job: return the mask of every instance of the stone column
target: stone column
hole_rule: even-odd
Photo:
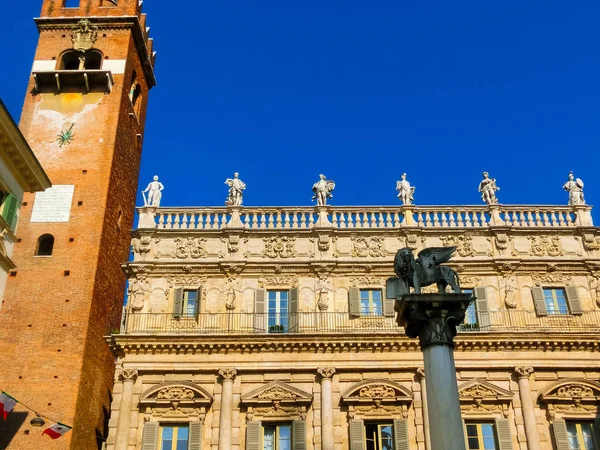
[[[134,383],[138,376],[138,371],[135,369],[126,369],[122,368],[119,372],[118,379],[122,381],[123,385],[119,409],[119,413],[116,434],[115,450],[127,450],[128,446],[130,422],[132,405],[133,389]]]
[[[426,450],[431,450],[431,442],[428,411],[426,382],[425,373],[424,369],[420,368],[417,371],[417,377],[420,383],[421,389],[421,397],[423,416],[423,424],[424,430],[425,446]]]
[[[318,368],[317,371],[321,376],[321,450],[335,450],[334,436],[333,415],[332,379],[333,375],[335,372],[335,368]]]
[[[465,440],[460,407],[453,350],[453,340],[457,332],[456,327],[465,319],[465,312],[472,299],[471,294],[407,294],[402,297],[398,319],[399,324],[404,326],[406,335],[412,338],[419,337],[424,359],[424,365],[427,388],[426,396],[430,428],[431,448],[438,450],[465,450]]]
[[[233,401],[233,383],[237,373],[236,369],[229,368],[219,369],[219,374],[222,378],[222,387],[220,411],[219,434],[219,450],[231,450],[232,423]]]
[[[524,422],[525,433],[527,441],[527,446],[528,450],[541,450],[541,447],[537,430],[537,424],[535,414],[535,408],[530,389],[529,377],[534,371],[532,367],[523,366],[525,367],[515,367],[515,375],[518,381],[519,390],[519,394]]]

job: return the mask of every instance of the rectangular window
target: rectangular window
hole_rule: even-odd
[[[595,445],[593,436],[594,432],[593,423],[589,422],[575,422],[567,421],[567,429],[569,445],[569,450],[598,450]]]
[[[496,431],[493,423],[474,423],[466,423],[466,430],[468,445],[468,450],[498,450]]]
[[[377,289],[360,289],[360,307],[361,315],[375,315],[379,316],[383,315],[383,310],[382,291]]]
[[[547,314],[569,314],[569,311],[566,298],[565,290],[561,288],[543,288],[544,300],[547,312]]]
[[[191,316],[197,315],[198,311],[198,294],[197,290],[184,290],[184,298],[183,311],[184,315]]]
[[[278,424],[274,425],[265,425],[263,428],[263,443],[262,450],[292,450],[292,445],[291,438],[292,432],[292,428],[290,424]]]
[[[478,325],[478,318],[477,313],[476,302],[472,301],[466,311],[465,319],[463,324],[474,326]],[[462,293],[465,293],[473,295],[473,289],[470,288],[466,289],[462,289]],[[472,328],[471,326],[467,328]]]
[[[268,324],[270,333],[287,332],[288,328],[289,294],[288,290],[268,290]]]
[[[390,423],[383,424],[373,423],[365,423],[365,450],[394,450],[393,437],[393,425]]]
[[[80,4],[80,0],[64,0],[63,5],[63,7],[72,8],[79,8]]]
[[[161,426],[160,446],[160,450],[188,450],[189,440],[189,428],[185,425],[171,425],[167,426]]]

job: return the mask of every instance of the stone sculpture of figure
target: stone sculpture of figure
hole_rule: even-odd
[[[131,307],[132,311],[138,311],[143,309],[146,294],[150,288],[150,284],[142,275],[139,279],[135,279],[130,282],[129,287],[129,300]]]
[[[233,179],[228,178],[225,182],[229,187],[228,197],[225,203],[228,206],[241,206],[243,201],[243,192],[246,188],[246,184],[239,179],[239,173],[236,172]]]
[[[584,183],[580,178],[575,179],[572,171],[568,175],[568,181],[564,184],[563,188],[569,193],[569,200],[568,205],[584,205],[585,203],[583,191]]]
[[[397,277],[388,279],[387,288],[387,298],[393,298],[400,299],[402,295],[410,293],[410,288],[413,287],[416,294],[421,294],[421,288],[432,284],[436,284],[440,293],[444,293],[447,286],[450,285],[454,293],[461,293],[458,275],[454,270],[447,266],[441,266],[441,264],[448,261],[456,250],[456,247],[430,247],[422,250],[415,259],[413,254],[413,250],[409,248],[403,248],[397,251],[394,261],[394,269]]]
[[[396,188],[398,192],[398,197],[401,201],[403,205],[411,205],[414,200],[414,195],[415,187],[410,185],[410,184],[406,179],[407,175],[404,172],[401,176],[401,180],[397,181]]]
[[[495,192],[501,189],[496,185],[496,179],[490,178],[488,172],[483,172],[483,180],[480,182],[478,190],[481,193],[482,199],[485,203],[489,205],[493,205],[498,204],[498,201]]]
[[[317,206],[323,206],[327,204],[327,199],[333,197],[332,192],[335,187],[335,183],[331,180],[326,179],[325,175],[320,174],[320,180],[312,186],[312,190],[314,194],[311,200],[317,200]]]
[[[152,182],[149,183],[147,187],[142,193],[149,192],[147,199],[144,195],[145,206],[159,207],[162,196],[162,192],[164,189],[164,185],[158,181],[159,177],[155,175]]]

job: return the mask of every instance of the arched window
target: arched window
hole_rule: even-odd
[[[61,55],[58,66],[58,70],[97,70],[101,69],[103,57],[102,53],[97,50],[92,50],[84,53],[74,50],[68,50]]]
[[[40,236],[38,240],[36,252],[36,256],[51,256],[53,252],[54,241],[54,237],[50,234],[45,234]]]

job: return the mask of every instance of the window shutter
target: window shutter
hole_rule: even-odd
[[[360,316],[360,290],[355,287],[351,287],[349,291],[349,310],[351,315],[356,316]]]
[[[254,320],[254,327],[255,331],[266,331],[265,322],[265,303],[266,291],[263,289],[257,289],[255,292],[255,297]]]
[[[388,299],[396,300],[398,295],[398,283],[399,279],[396,277],[391,277],[386,280],[386,290],[385,288],[386,297],[384,298],[390,298]]]
[[[545,303],[543,289],[540,287],[532,287],[532,293],[535,309],[539,316],[543,316],[547,315],[547,311]]]
[[[292,426],[292,440],[293,438],[292,445],[293,443],[292,450],[307,450],[306,437],[306,425],[304,420],[300,420],[298,421],[293,421]]]
[[[16,196],[9,193],[3,205],[2,216],[8,224],[13,231],[15,231],[16,224],[17,220],[17,213],[19,206],[19,202]]]
[[[556,446],[556,450],[570,450],[569,444],[567,428],[565,420],[561,419],[555,419],[552,425],[555,441]]]
[[[475,299],[478,324],[480,328],[485,330],[490,328],[490,319],[489,312],[487,295],[487,291],[485,287],[476,287],[474,291],[476,299]]]
[[[394,441],[395,443],[394,450],[409,450],[409,443],[408,426],[407,419],[397,419],[393,421],[394,435]]]
[[[382,290],[383,308],[383,312],[385,316],[394,316],[394,307],[395,299],[388,299],[386,296],[386,288],[383,288]]]
[[[289,290],[289,297],[290,301],[289,306],[289,318],[288,316],[289,330],[291,332],[298,332],[298,326],[299,318],[298,314],[299,310],[299,292],[298,288],[293,288]]]
[[[173,316],[177,318],[178,318],[182,315],[183,309],[183,288],[176,288],[174,291],[174,303]]]
[[[202,434],[203,422],[191,422],[189,425],[189,441],[188,450],[202,450]]]
[[[596,444],[600,446],[600,418],[596,418],[594,422],[594,430],[596,437],[595,435],[596,440]]]
[[[196,316],[199,316],[201,310],[202,290],[202,286],[198,286],[196,293],[197,291],[196,299],[197,297],[196,312]]]
[[[246,425],[246,450],[260,450],[261,439],[262,425],[260,421],[249,421]]]
[[[141,450],[156,450],[158,447],[158,438],[159,424],[156,422],[146,422],[143,429],[142,444]]]
[[[350,450],[365,450],[364,444],[365,440],[364,431],[364,422],[361,420],[349,420],[350,444]]]
[[[499,450],[513,450],[511,437],[509,419],[495,419],[495,424],[498,441],[499,446]]]
[[[578,293],[577,286],[566,286],[565,291],[567,300],[571,314],[577,315],[578,314],[582,314],[582,310]]]

